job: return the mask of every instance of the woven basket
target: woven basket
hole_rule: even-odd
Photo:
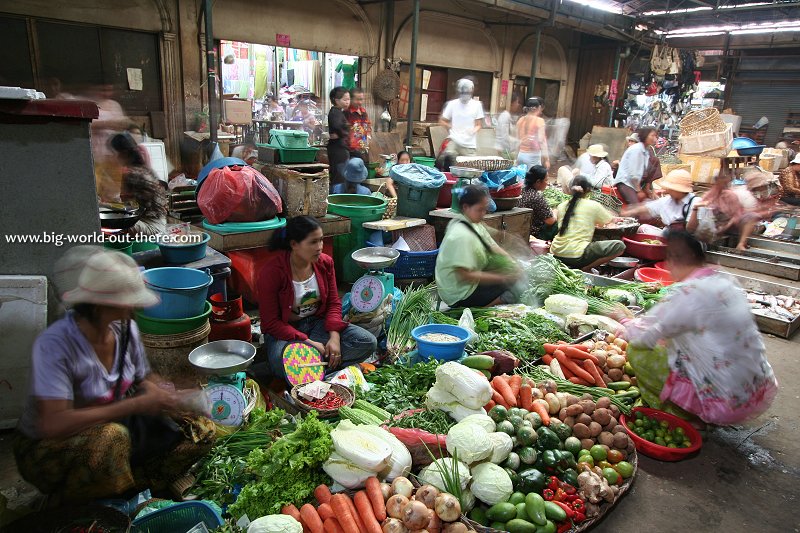
[[[603,193],[597,191],[591,192],[591,199],[599,203],[609,210],[616,214],[620,214],[622,207],[622,201],[614,196]]]
[[[404,229],[393,231],[392,236],[393,241],[397,241],[401,235],[408,245],[411,252],[422,252],[435,250],[437,249],[435,229],[432,225],[426,224],[425,225]]]
[[[479,169],[485,171],[497,171],[510,169],[513,165],[513,161],[506,159],[471,159],[459,162],[456,162],[453,166]]]
[[[630,462],[634,468],[633,475],[621,486],[616,498],[612,503],[603,503],[600,507],[600,512],[598,516],[586,520],[570,528],[566,533],[581,533],[590,529],[596,524],[604,518],[604,517],[630,488],[638,470],[638,454],[634,451],[628,458],[628,462]],[[463,524],[479,533],[504,533],[504,531],[484,526],[462,515],[461,520]]]
[[[719,111],[715,108],[706,108],[688,113],[680,122],[680,127],[681,135],[687,136],[723,132],[726,130],[726,124],[720,116]]]
[[[319,418],[331,418],[337,416],[339,409],[321,409],[315,408],[305,403],[298,393],[298,389],[308,384],[298,384],[291,389],[290,394],[300,412],[307,413],[313,411],[317,412]],[[344,406],[349,407],[353,405],[355,398],[354,393],[348,388],[342,385],[335,383],[331,383],[331,391],[344,400]]]
[[[153,371],[157,374],[178,385],[189,387],[200,384],[205,377],[189,363],[188,355],[196,347],[206,344],[211,330],[210,324],[207,319],[203,326],[194,330],[185,333],[173,335],[161,335],[141,334],[142,343]]]

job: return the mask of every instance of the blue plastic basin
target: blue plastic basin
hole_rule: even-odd
[[[164,319],[183,319],[197,316],[203,313],[206,299],[208,286],[213,282],[213,278],[207,272],[190,268],[180,267],[163,267],[146,270],[143,274],[144,282],[148,288],[158,293],[161,299],[160,303],[142,310],[142,314],[149,317]]]
[[[459,359],[463,355],[466,344],[470,336],[469,331],[464,328],[455,325],[435,324],[429,324],[414,328],[411,333],[412,338],[417,342],[417,347],[420,357],[425,360],[434,359],[442,361],[451,361]],[[421,339],[422,336],[430,333],[440,333],[454,336],[460,339],[458,342],[433,342]]]
[[[207,249],[207,244],[210,239],[210,235],[204,232],[200,234],[204,237],[201,242],[197,243],[181,245],[182,244],[176,244],[158,243],[160,249],[162,258],[166,264],[185,264],[200,260],[205,257]]]

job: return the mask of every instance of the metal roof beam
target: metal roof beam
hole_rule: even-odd
[[[655,15],[639,15],[645,19],[658,19],[680,17],[687,19],[691,17],[703,17],[714,16],[722,14],[729,15],[738,15],[755,11],[772,10],[779,10],[789,8],[796,8],[800,7],[800,0],[773,0],[772,3],[759,5],[755,0],[753,5],[743,5],[739,7],[736,6],[712,5],[708,2],[693,1],[697,4],[704,4],[699,7],[711,7],[711,9],[686,13],[681,10]]]

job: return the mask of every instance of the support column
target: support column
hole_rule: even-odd
[[[168,159],[174,163],[179,162],[179,145],[182,134],[184,121],[182,116],[183,110],[183,100],[181,96],[182,88],[180,68],[180,58],[177,35],[173,33],[161,32],[159,41],[162,84],[162,98],[164,106],[167,136],[165,140],[165,148]]]
[[[414,116],[416,112],[415,108],[416,90],[417,43],[419,35],[419,22],[420,0],[414,0],[412,40],[411,46],[410,81],[409,102],[407,120],[407,134],[406,141],[407,145],[411,145],[413,136]]]

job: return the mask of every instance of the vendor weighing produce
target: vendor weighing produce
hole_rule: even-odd
[[[162,495],[196,461],[210,450],[215,438],[215,425],[208,419],[183,412],[173,420],[167,413],[174,413],[188,393],[177,393],[152,375],[136,325],[132,320],[133,310],[157,304],[158,295],[146,288],[134,261],[122,253],[105,251],[96,247],[73,247],[56,265],[55,274],[61,299],[72,308],[65,317],[55,322],[37,338],[33,348],[31,390],[28,405],[20,420],[14,444],[14,454],[20,474],[54,502],[64,504],[83,503],[100,498],[129,498],[147,488]]]

